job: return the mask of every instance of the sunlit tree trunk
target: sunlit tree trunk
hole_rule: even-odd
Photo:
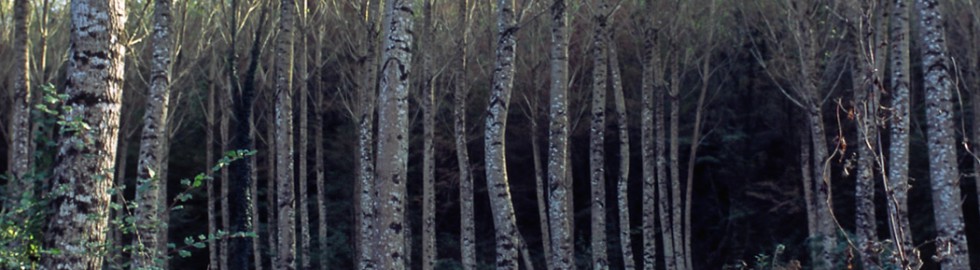
[[[381,75],[378,105],[378,136],[377,147],[378,153],[376,167],[377,173],[376,202],[378,211],[376,232],[378,236],[378,247],[375,251],[378,255],[378,267],[384,269],[406,269],[405,259],[408,255],[404,236],[411,228],[405,223],[406,187],[406,180],[408,157],[408,112],[409,75],[412,57],[413,1],[401,0],[385,1],[383,57],[381,64]]]
[[[7,199],[4,203],[7,209],[14,209],[14,205],[18,203],[18,198],[23,195],[29,195],[20,191],[33,190],[33,184],[25,177],[30,170],[31,136],[30,109],[31,99],[30,86],[28,32],[29,16],[31,12],[31,1],[14,1],[13,11],[14,33],[14,66],[12,70],[13,92],[13,100],[11,108],[11,118],[9,123],[10,141],[8,152],[8,169],[13,178],[7,181]]]
[[[922,264],[912,241],[911,229],[908,217],[908,185],[910,109],[909,79],[910,75],[909,36],[909,12],[908,0],[895,0],[891,17],[889,68],[891,72],[890,76],[889,90],[891,94],[890,137],[888,168],[888,182],[886,186],[886,200],[888,204],[889,222],[895,245],[896,262],[904,269],[917,268]]]
[[[458,21],[461,32],[457,33],[456,40],[458,55],[456,82],[456,88],[454,92],[454,108],[453,112],[455,141],[459,171],[459,185],[461,230],[460,243],[462,266],[464,270],[476,270],[475,228],[474,207],[474,191],[469,158],[466,119],[466,108],[469,90],[468,80],[470,79],[467,70],[468,45],[470,6],[470,0],[458,0]]]
[[[949,68],[944,22],[938,0],[918,0],[916,4],[919,12],[922,64],[924,68],[924,81],[927,122],[927,132],[930,167],[930,179],[937,234],[936,245],[937,249],[935,258],[944,269],[970,269],[969,255],[962,206],[956,144],[956,132],[952,91],[954,87]]]
[[[606,32],[608,7],[605,0],[597,0],[597,9],[593,15],[594,26],[593,41],[593,72],[590,137],[590,172],[591,196],[591,230],[592,268],[597,269],[604,269],[608,267],[606,236],[606,214],[605,207],[606,203],[605,180],[605,120],[608,66],[607,41],[608,36]]]
[[[144,115],[137,175],[136,201],[138,205],[135,209],[137,232],[133,244],[137,250],[132,262],[133,269],[165,267],[164,250],[160,249],[160,241],[167,241],[159,237],[166,223],[158,218],[167,204],[160,204],[160,197],[167,198],[164,190],[161,194],[161,187],[166,185],[166,179],[160,175],[165,165],[161,162],[165,152],[168,134],[167,124],[171,74],[171,48],[173,42],[171,36],[171,0],[155,0],[154,24],[151,42],[153,47],[150,80],[150,89],[146,102],[146,111]]]
[[[58,150],[52,175],[53,190],[49,195],[51,199],[49,207],[53,214],[45,229],[43,243],[44,249],[58,249],[59,253],[41,255],[39,269],[101,269],[103,259],[89,243],[102,243],[105,239],[106,228],[108,221],[109,189],[113,182],[120,113],[124,67],[125,48],[123,30],[127,17],[124,2],[119,0],[100,1],[76,0],[71,2],[71,25],[70,38],[72,45],[69,50],[66,87],[65,118],[77,124],[77,130],[63,130],[57,144]]]
[[[276,43],[276,75],[275,90],[276,95],[275,136],[276,151],[277,215],[278,238],[277,247],[278,254],[275,265],[276,269],[290,270],[296,268],[295,261],[296,257],[295,253],[296,245],[294,210],[295,206],[293,184],[294,153],[293,146],[293,119],[292,111],[293,63],[294,25],[296,8],[294,0],[281,0],[281,7],[279,31]]]
[[[617,133],[619,141],[619,163],[617,185],[617,201],[619,228],[620,245],[622,253],[624,269],[631,270],[635,268],[635,263],[633,256],[630,222],[628,188],[629,184],[630,156],[629,124],[626,106],[616,43],[615,35],[610,30],[609,59],[610,57],[609,65],[611,70],[617,127]]]
[[[571,180],[568,168],[568,136],[569,131],[568,110],[568,39],[569,41],[567,6],[565,0],[553,0],[550,7],[550,13],[552,17],[550,62],[551,66],[550,84],[548,169],[549,219],[552,269],[574,269],[574,254],[573,232],[571,227],[572,215],[569,200],[571,191]]]
[[[485,127],[485,156],[487,184],[494,224],[496,244],[496,269],[518,269],[518,246],[519,242],[514,209],[512,203],[506,167],[505,144],[505,135],[510,98],[513,87],[514,75],[514,64],[516,48],[516,32],[518,28],[515,17],[514,3],[510,0],[498,0],[497,5],[497,25],[495,61]]]

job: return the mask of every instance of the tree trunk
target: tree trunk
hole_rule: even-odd
[[[674,240],[674,233],[675,229],[672,220],[671,188],[671,183],[668,178],[667,157],[667,140],[666,133],[667,125],[665,115],[665,109],[667,97],[667,88],[666,83],[663,79],[667,60],[656,54],[654,60],[656,67],[654,73],[654,87],[653,91],[654,113],[655,145],[656,161],[656,179],[658,202],[658,210],[660,213],[660,220],[662,244],[664,251],[664,262],[666,269],[677,269],[677,258],[676,243]],[[665,64],[660,64],[662,60]]]
[[[590,168],[591,200],[591,233],[592,265],[594,269],[606,269],[608,265],[606,238],[606,226],[605,222],[606,216],[605,206],[606,202],[605,181],[605,119],[608,64],[606,45],[608,36],[606,32],[608,9],[606,1],[598,0],[597,9],[593,15],[594,24],[593,47],[593,71],[590,138]]]
[[[919,15],[922,62],[924,69],[924,81],[927,123],[927,131],[930,167],[930,179],[937,234],[936,244],[937,248],[936,259],[944,269],[970,269],[969,255],[961,201],[960,178],[957,162],[956,136],[953,102],[952,88],[955,87],[950,79],[945,30],[938,0],[917,0]]]
[[[922,263],[912,241],[910,224],[908,217],[908,181],[910,112],[909,75],[911,71],[910,67],[909,44],[909,8],[907,0],[896,0],[893,13],[891,17],[890,55],[889,63],[891,72],[890,89],[892,97],[890,135],[888,170],[888,182],[886,186],[886,200],[888,204],[889,221],[893,239],[895,239],[896,262],[904,269],[920,267]]]
[[[879,252],[874,201],[875,173],[876,155],[879,142],[877,121],[879,101],[877,83],[881,79],[878,70],[884,70],[878,57],[884,57],[884,52],[877,46],[884,35],[879,34],[880,18],[879,10],[884,9],[877,4],[867,5],[857,1],[847,3],[847,18],[852,22],[851,27],[857,31],[848,37],[853,43],[854,62],[852,75],[854,99],[854,110],[856,118],[858,157],[855,186],[856,209],[855,218],[856,243],[860,256],[860,262],[864,269],[874,269],[881,265],[878,256]]]
[[[109,201],[108,191],[113,182],[120,113],[124,68],[125,46],[122,35],[126,19],[125,3],[119,0],[101,1],[76,0],[71,2],[72,26],[70,36],[71,44],[68,61],[66,95],[66,119],[75,119],[68,124],[78,129],[63,129],[58,142],[58,150],[52,175],[53,189],[50,206],[53,214],[45,229],[43,245],[45,249],[58,249],[60,254],[46,254],[40,258],[40,269],[101,269],[103,259],[85,243],[102,243],[105,239]]]
[[[8,188],[7,200],[3,202],[7,209],[14,209],[21,196],[29,196],[33,193],[24,193],[20,191],[34,190],[33,183],[25,177],[30,172],[31,150],[31,139],[30,106],[31,102],[29,64],[29,38],[28,34],[29,14],[31,14],[31,3],[27,1],[14,1],[14,45],[14,65],[12,77],[13,85],[13,95],[10,124],[10,143],[8,151],[8,168],[13,178],[8,180],[7,190]]]
[[[385,3],[384,30],[384,58],[381,64],[381,78],[378,105],[378,138],[377,147],[378,153],[376,166],[378,178],[374,180],[378,185],[374,191],[377,195],[378,215],[377,242],[379,246],[375,251],[378,255],[378,267],[385,269],[406,269],[404,258],[407,254],[404,235],[411,227],[405,226],[406,182],[408,155],[408,106],[409,76],[412,55],[413,1],[393,0]]]
[[[682,210],[683,206],[681,198],[681,189],[679,155],[679,122],[680,100],[679,91],[681,82],[680,79],[680,71],[681,65],[680,56],[674,55],[671,63],[670,82],[668,96],[670,102],[669,137],[670,141],[669,150],[669,160],[671,197],[671,227],[673,242],[674,259],[676,264],[677,269],[685,269],[686,264],[685,259],[683,238],[682,223]]]
[[[275,116],[276,112],[273,108],[267,110],[267,120],[266,137],[269,140],[266,142],[267,152],[267,178],[266,185],[267,229],[270,263],[270,268],[277,268],[278,252],[278,234],[279,228],[277,228],[278,218],[278,212],[276,195],[277,195],[276,189],[278,172],[277,165],[277,159],[279,151],[276,149],[275,136],[276,129]],[[271,101],[275,102],[275,98],[276,94],[269,90],[265,100]]]
[[[316,97],[314,110],[315,116],[314,130],[315,130],[314,142],[315,156],[315,165],[317,192],[318,230],[318,236],[319,252],[321,252],[319,269],[327,269],[327,258],[321,254],[327,250],[327,205],[324,157],[325,159],[324,146],[324,136],[323,115],[325,111],[324,107],[324,99],[326,94],[322,91],[316,91]]]
[[[568,137],[569,132],[568,109],[568,41],[569,37],[567,8],[565,0],[553,0],[550,9],[552,20],[552,27],[550,59],[551,65],[551,80],[550,93],[548,167],[549,217],[552,269],[574,269],[574,254],[573,232],[571,227],[572,215],[569,200],[571,191],[571,180],[568,168]]]
[[[293,137],[292,94],[293,62],[293,33],[296,8],[294,0],[281,0],[280,31],[277,38],[276,57],[276,79],[275,88],[276,94],[275,141],[276,145],[277,199],[278,218],[277,225],[279,231],[277,247],[278,254],[275,265],[276,269],[290,270],[295,268],[295,253],[296,245],[294,208],[295,208],[293,185],[294,152],[292,143]]]
[[[458,54],[458,73],[456,79],[456,89],[454,93],[454,109],[453,113],[455,141],[459,171],[459,184],[461,230],[460,245],[462,266],[464,270],[476,270],[475,228],[474,205],[473,197],[474,191],[469,160],[466,118],[466,108],[469,90],[468,81],[470,79],[467,70],[469,23],[469,12],[470,0],[458,0],[459,24],[463,32],[457,34],[456,39]]]
[[[358,219],[357,234],[360,240],[358,247],[358,269],[376,269],[378,261],[373,250],[377,242],[374,236],[376,230],[374,226],[376,222],[375,218],[376,208],[373,194],[375,187],[375,181],[374,128],[376,102],[378,57],[376,55],[377,42],[379,38],[377,19],[381,0],[373,0],[368,3],[368,7],[364,40],[361,46],[363,72],[359,75],[361,79],[358,90],[359,96],[358,135],[358,149],[357,153],[358,167],[358,181],[355,185],[355,190],[359,192]]]
[[[514,64],[516,48],[516,32],[518,28],[515,17],[513,1],[505,0],[498,0],[498,8],[495,63],[485,126],[485,156],[487,184],[493,216],[496,244],[496,269],[518,269],[518,234],[515,214],[511,199],[506,167],[505,144],[505,136],[508,110],[514,77]]]
[[[433,82],[434,78],[432,73],[433,69],[432,56],[434,54],[436,41],[434,40],[433,27],[432,0],[424,0],[423,5],[423,22],[422,33],[424,38],[420,40],[422,51],[422,72],[421,76],[423,123],[423,185],[422,254],[422,270],[434,270],[437,254],[436,245],[435,204],[435,180],[434,141],[435,116],[436,110],[434,106],[435,100],[435,86]]]
[[[136,202],[138,205],[135,209],[137,232],[133,243],[136,249],[136,254],[133,258],[132,265],[133,269],[154,268],[165,268],[165,249],[160,250],[160,242],[167,240],[159,238],[162,230],[166,225],[166,221],[158,218],[167,206],[165,190],[161,195],[161,187],[166,185],[166,179],[159,176],[165,165],[161,161],[165,154],[168,132],[167,124],[171,74],[171,49],[172,45],[171,30],[171,0],[155,0],[153,36],[151,41],[153,48],[150,79],[150,91],[146,101],[146,110],[144,117],[137,174]],[[160,204],[160,196],[164,197],[163,204]]]
[[[218,183],[214,180],[212,168],[215,164],[214,154],[215,142],[214,126],[215,120],[217,92],[216,87],[218,83],[217,76],[213,74],[217,68],[212,64],[212,72],[209,84],[205,127],[206,131],[206,166],[205,170],[208,181],[207,186],[208,230],[209,266],[215,269],[219,269],[219,244],[214,237],[217,233],[218,227],[217,221],[218,215],[217,211],[218,201],[218,195],[215,187]]]
[[[804,196],[804,200],[807,217],[808,238],[815,239],[819,232],[817,224],[818,221],[817,216],[816,201],[813,186],[812,154],[813,145],[811,142],[811,136],[808,126],[803,126],[799,132],[800,154],[800,170]],[[816,260],[818,254],[814,248],[809,248],[811,260]],[[795,118],[802,123],[806,123],[806,117],[801,115]]]
[[[610,36],[609,55],[615,105],[616,119],[618,131],[619,143],[619,165],[617,187],[618,216],[619,220],[620,240],[620,245],[623,257],[623,267],[627,270],[631,270],[635,268],[635,263],[633,256],[630,223],[629,204],[628,193],[630,165],[630,146],[628,113],[627,113],[620,69],[617,47],[615,41],[615,36],[610,30]]]
[[[230,129],[231,113],[233,89],[227,88],[220,97],[219,135],[221,142],[219,160],[230,151],[232,146],[230,136]],[[220,208],[221,224],[220,229],[226,233],[230,233],[230,206],[228,201],[230,193],[230,179],[229,168],[226,166],[220,169]],[[221,246],[219,251],[220,267],[224,270],[229,269],[229,256],[230,238],[226,237],[221,237],[219,241]],[[233,85],[229,82],[229,86]]]
[[[656,199],[658,188],[657,166],[659,157],[658,150],[659,144],[655,144],[655,129],[660,130],[659,123],[654,124],[654,115],[655,103],[663,102],[659,95],[659,88],[655,84],[659,79],[655,77],[655,66],[661,64],[654,61],[657,54],[655,50],[655,31],[651,22],[647,20],[643,24],[642,81],[642,88],[641,135],[642,177],[643,181],[642,192],[643,261],[643,270],[656,270],[657,253],[656,230],[658,203]],[[652,4],[649,0],[646,4],[645,10],[652,11]],[[664,237],[664,250],[668,251],[668,238]],[[665,261],[670,261],[671,256],[665,256]],[[660,201],[664,200],[662,195]]]
[[[298,185],[299,191],[297,204],[300,220],[299,226],[300,250],[300,269],[310,269],[310,227],[308,177],[308,157],[309,143],[308,134],[309,130],[308,125],[308,88],[309,82],[307,42],[308,18],[308,11],[307,0],[297,0],[298,19],[298,33],[295,34],[295,38],[298,42],[296,57],[297,77],[299,81],[295,84],[297,101],[299,105],[299,115],[298,120],[299,124],[298,135],[299,144],[298,155]]]
[[[548,221],[548,212],[545,194],[544,172],[541,163],[541,157],[538,131],[539,129],[537,113],[535,113],[529,118],[531,129],[532,159],[534,170],[536,199],[537,203],[542,242],[544,253],[544,259],[545,269],[551,269],[551,254],[550,235]],[[536,101],[531,110],[536,111],[539,109]]]

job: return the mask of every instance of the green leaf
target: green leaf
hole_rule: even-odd
[[[185,258],[189,257],[191,256],[191,252],[186,250],[179,250],[178,253],[180,257]]]

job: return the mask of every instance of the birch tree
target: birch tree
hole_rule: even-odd
[[[422,256],[422,270],[432,270],[435,266],[437,256],[436,243],[436,231],[435,217],[436,213],[435,202],[435,162],[434,158],[435,152],[434,145],[435,131],[434,133],[436,108],[435,101],[435,90],[432,60],[436,44],[433,25],[432,0],[426,0],[422,1],[423,9],[423,25],[421,31],[423,38],[419,40],[422,57],[422,73],[419,79],[421,81],[423,121],[423,185]]]
[[[377,145],[378,153],[376,166],[377,174],[376,203],[378,206],[377,227],[378,242],[378,267],[385,269],[406,269],[404,260],[407,254],[404,234],[411,228],[405,224],[406,180],[408,156],[408,95],[412,53],[413,1],[401,0],[385,1],[384,26],[383,59],[380,66],[381,75],[378,105],[378,140]]]
[[[624,269],[631,270],[635,268],[635,263],[633,257],[630,221],[628,187],[629,186],[630,154],[629,123],[625,100],[625,94],[623,89],[618,52],[614,31],[610,30],[609,34],[610,38],[609,51],[609,66],[611,70],[611,80],[613,87],[618,139],[619,141],[619,154],[618,152],[619,164],[617,182],[617,200],[618,216],[620,235],[620,248],[622,253],[623,265]]]
[[[551,46],[550,55],[551,75],[549,117],[548,180],[550,239],[553,269],[574,269],[574,248],[570,206],[571,180],[568,168],[568,136],[569,131],[568,112],[568,80],[569,75],[568,66],[568,38],[569,40],[567,6],[565,0],[553,0],[550,7],[551,23]]]
[[[495,62],[486,120],[484,142],[485,146],[486,178],[492,212],[496,243],[496,269],[518,269],[518,248],[519,242],[514,209],[512,203],[506,168],[505,136],[507,120],[507,116],[514,79],[514,64],[516,48],[516,32],[518,28],[514,3],[510,0],[498,0],[497,5],[497,22]]]
[[[878,159],[877,153],[879,144],[877,120],[881,85],[884,69],[884,36],[881,27],[885,25],[880,16],[885,9],[876,1],[851,1],[844,7],[849,23],[848,28],[853,34],[848,38],[852,39],[853,51],[852,81],[855,83],[853,91],[854,99],[854,110],[856,119],[858,156],[855,190],[856,206],[856,240],[862,266],[866,269],[874,269],[881,265],[878,255],[880,249],[877,244],[877,234],[874,198],[875,165]]]
[[[932,198],[937,235],[936,242],[937,251],[935,257],[943,269],[970,269],[969,255],[963,214],[956,146],[952,88],[954,87],[949,69],[944,22],[938,0],[918,0],[916,4],[919,14],[919,19],[922,62],[924,69],[924,81],[927,124],[927,141],[929,152],[930,183],[932,190]]]
[[[276,94],[275,119],[276,166],[277,200],[278,218],[277,223],[279,232],[277,246],[278,254],[275,268],[287,270],[295,269],[295,260],[296,238],[294,228],[295,222],[294,218],[293,169],[293,147],[292,140],[293,136],[292,105],[293,51],[293,33],[296,8],[294,0],[282,0],[280,3],[281,7],[279,31],[276,43],[276,75],[275,90]]]
[[[173,41],[171,37],[171,0],[155,0],[154,23],[152,39],[153,57],[151,65],[150,90],[146,102],[146,109],[141,137],[140,156],[137,172],[136,202],[140,205],[135,209],[137,235],[134,239],[134,245],[137,249],[137,255],[133,256],[132,267],[136,269],[164,267],[164,250],[160,250],[160,242],[166,242],[166,238],[161,238],[161,231],[165,229],[165,222],[159,218],[166,204],[159,205],[161,195],[166,199],[166,193],[161,193],[160,187],[166,184],[166,180],[158,175],[166,164],[161,162],[166,144],[168,111],[171,77],[171,50]]]
[[[457,20],[460,31],[456,34],[457,58],[457,72],[455,82],[456,89],[453,96],[454,106],[453,112],[455,143],[459,173],[459,184],[461,231],[460,241],[461,259],[463,269],[468,270],[476,269],[475,226],[473,195],[474,191],[469,158],[467,133],[466,108],[469,91],[469,75],[467,71],[468,49],[468,39],[470,30],[471,2],[467,0],[457,0]]]
[[[359,192],[358,203],[359,212],[358,216],[357,237],[360,241],[357,247],[358,255],[358,269],[375,269],[377,261],[371,251],[376,241],[374,237],[376,212],[373,193],[375,188],[375,172],[374,139],[378,59],[376,54],[380,23],[379,18],[381,0],[370,0],[362,6],[368,9],[362,13],[367,14],[362,22],[364,35],[363,40],[358,49],[358,54],[363,59],[359,62],[361,71],[358,77],[358,88],[359,110],[357,118],[358,129],[357,133],[358,139],[357,155],[358,165],[358,183],[355,183],[355,190]]]
[[[57,143],[58,150],[52,175],[53,192],[50,192],[52,216],[45,229],[43,244],[44,248],[60,250],[57,254],[47,253],[40,258],[40,269],[100,269],[102,265],[99,246],[105,239],[109,201],[108,191],[113,181],[116,149],[119,124],[124,65],[123,58],[127,54],[122,33],[127,17],[124,2],[119,0],[101,1],[77,0],[71,2],[71,44],[68,60],[65,111],[64,116],[68,123]]]
[[[908,182],[910,111],[909,77],[910,72],[909,41],[909,12],[908,0],[895,0],[891,17],[889,64],[891,70],[889,86],[891,93],[890,138],[888,168],[888,183],[886,187],[886,194],[888,203],[889,223],[895,241],[896,261],[903,269],[911,268],[915,269],[921,266],[921,261],[912,241],[911,232],[908,217]]]
[[[605,182],[605,118],[608,68],[607,41],[608,36],[606,32],[609,5],[603,0],[598,0],[593,15],[594,30],[592,46],[593,62],[593,72],[590,137],[590,161],[591,207],[591,233],[592,265],[594,269],[604,269],[608,267],[606,239]]]

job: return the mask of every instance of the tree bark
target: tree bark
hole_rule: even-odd
[[[571,191],[571,179],[568,167],[568,140],[569,132],[568,109],[568,39],[569,41],[567,6],[565,0],[553,0],[550,9],[550,13],[552,17],[550,62],[551,66],[551,75],[549,117],[548,177],[549,207],[549,219],[552,269],[574,269],[574,249],[572,225],[572,215],[569,200]]]
[[[317,91],[314,110],[315,116],[315,122],[314,126],[315,134],[314,138],[316,183],[317,187],[318,237],[319,250],[321,253],[327,250],[327,234],[328,230],[327,223],[327,203],[326,190],[325,167],[324,161],[325,155],[324,150],[324,134],[323,115],[325,111],[324,107],[324,99],[326,94],[322,91]],[[328,263],[326,256],[320,255],[319,269],[327,269]]]
[[[376,242],[375,235],[376,211],[373,194],[375,187],[375,170],[374,127],[376,103],[377,77],[376,73],[378,66],[376,51],[379,34],[378,14],[381,0],[370,0],[367,4],[369,9],[366,14],[364,41],[361,45],[362,67],[358,91],[359,95],[358,135],[358,149],[357,153],[358,167],[358,181],[355,185],[355,190],[359,192],[358,215],[359,223],[357,227],[358,240],[358,270],[375,269],[378,263],[377,259],[372,251]]]
[[[592,268],[597,269],[606,269],[608,265],[606,237],[606,226],[605,222],[606,216],[605,206],[606,202],[605,181],[605,120],[608,66],[606,33],[608,9],[606,1],[598,0],[597,9],[593,15],[594,26],[593,43],[593,71],[590,136],[590,168],[591,200],[591,230]]]
[[[915,269],[921,266],[921,260],[912,240],[911,231],[908,215],[908,182],[909,150],[910,111],[909,76],[910,72],[909,39],[909,8],[907,0],[895,0],[893,13],[891,17],[890,55],[889,63],[891,72],[889,89],[892,94],[890,136],[888,171],[888,182],[886,186],[886,200],[888,204],[889,221],[893,239],[895,239],[896,261],[903,269]]]
[[[294,37],[293,33],[296,9],[295,0],[281,0],[280,31],[277,38],[276,57],[276,77],[275,88],[276,94],[275,141],[276,145],[277,199],[278,218],[277,225],[279,231],[277,247],[278,254],[274,268],[286,270],[296,269],[295,260],[296,238],[294,229],[295,221],[294,211],[295,207],[293,185],[294,152],[293,147],[292,85],[293,73],[293,51]]]
[[[662,214],[663,208],[659,203],[663,201],[663,195],[657,200],[657,194],[658,190],[663,193],[662,189],[658,187],[660,182],[659,174],[659,141],[655,142],[655,130],[661,130],[659,121],[655,124],[655,109],[660,107],[656,105],[663,101],[660,96],[660,88],[656,85],[659,80],[655,75],[660,73],[654,71],[660,63],[655,61],[657,54],[654,43],[656,34],[651,20],[645,19],[643,27],[643,37],[642,90],[641,133],[642,175],[643,180],[642,193],[642,203],[643,213],[642,217],[643,237],[643,270],[656,270],[657,245],[656,232],[657,212],[659,208]],[[667,255],[669,238],[664,237],[665,262],[670,262],[672,257]],[[644,10],[653,11],[653,5],[651,1],[646,1]]]
[[[681,82],[680,79],[680,71],[681,65],[680,56],[674,55],[671,61],[670,82],[668,94],[668,98],[670,103],[669,124],[669,158],[670,180],[670,202],[671,206],[670,217],[671,223],[670,223],[673,241],[673,251],[676,269],[685,269],[686,264],[685,259],[682,226],[682,210],[683,206],[681,198],[681,191],[679,155],[679,122],[680,100],[679,91]]]
[[[109,198],[108,191],[113,182],[120,113],[124,67],[125,46],[122,35],[126,19],[125,3],[119,0],[101,1],[76,0],[71,2],[71,28],[66,90],[68,98],[64,105],[66,119],[72,119],[57,143],[58,150],[52,175],[53,189],[49,208],[54,213],[45,229],[43,244],[44,248],[60,250],[59,254],[46,254],[40,258],[40,269],[101,269],[102,259],[89,243],[102,243],[105,239]]]
[[[300,269],[310,269],[310,226],[308,176],[309,129],[308,124],[308,87],[309,83],[307,35],[308,27],[308,9],[307,0],[297,0],[298,20],[298,32],[294,34],[297,41],[296,70],[298,82],[295,84],[297,101],[299,105],[298,118],[299,125],[298,134],[299,147],[298,152],[298,187],[299,191],[297,203],[299,215]]]
[[[487,184],[493,216],[496,244],[496,269],[518,269],[518,246],[519,242],[514,209],[512,203],[506,168],[505,143],[505,136],[508,110],[514,79],[514,64],[516,48],[516,32],[518,28],[515,17],[513,1],[507,0],[498,0],[495,64],[486,119],[484,144],[486,150],[485,155]]]
[[[470,6],[470,0],[458,0],[459,22],[462,32],[457,35],[456,39],[458,54],[458,72],[456,80],[456,89],[454,93],[454,109],[453,113],[455,141],[459,171],[459,184],[461,229],[460,245],[462,266],[464,270],[476,270],[475,228],[474,205],[473,197],[474,191],[469,158],[466,119],[466,108],[469,90],[468,80],[470,79],[467,70],[468,45]]]
[[[435,203],[435,178],[434,141],[435,116],[436,110],[434,106],[435,100],[435,89],[432,62],[432,55],[434,54],[436,41],[434,39],[432,5],[432,0],[424,0],[423,5],[423,22],[422,33],[424,38],[420,39],[422,59],[422,72],[421,76],[423,123],[423,186],[422,255],[422,270],[429,270],[434,269],[437,256],[435,218],[436,214]]]
[[[158,218],[167,206],[165,190],[161,195],[161,190],[167,183],[165,178],[160,178],[165,163],[161,163],[169,136],[167,125],[171,75],[171,48],[173,42],[171,36],[171,0],[155,0],[153,33],[151,42],[153,47],[150,80],[150,91],[146,101],[146,111],[144,115],[137,175],[136,202],[135,214],[137,230],[133,245],[137,248],[137,255],[133,256],[132,265],[133,269],[154,268],[165,268],[165,249],[160,250],[160,242],[167,242],[161,237],[167,222]],[[160,197],[164,198],[161,202]]]
[[[217,84],[216,65],[213,63],[211,68],[212,72],[208,89],[207,111],[205,117],[206,121],[205,125],[206,133],[206,166],[205,171],[207,174],[207,194],[208,230],[209,266],[219,270],[219,242],[213,237],[217,234],[218,226],[218,195],[215,187],[218,183],[214,180],[212,168],[215,164],[214,154],[215,142],[214,126],[215,120],[217,92],[216,87]]]
[[[377,240],[378,267],[385,269],[406,269],[405,260],[407,253],[404,234],[411,229],[405,224],[406,180],[408,156],[408,107],[409,75],[412,57],[413,1],[399,0],[385,2],[384,37],[384,52],[381,64],[381,76],[378,106],[378,111],[377,173],[376,204],[378,205]]]
[[[961,201],[960,178],[957,162],[953,100],[952,88],[955,87],[950,78],[944,22],[938,0],[918,0],[916,4],[919,12],[922,63],[924,68],[924,79],[929,157],[930,179],[937,234],[936,244],[937,250],[935,257],[943,269],[970,269],[969,255]]]
[[[630,165],[630,147],[628,114],[626,107],[617,48],[615,41],[615,36],[611,30],[610,35],[609,55],[615,105],[617,128],[617,134],[619,138],[619,164],[617,186],[617,192],[618,212],[620,236],[620,243],[623,259],[623,268],[627,270],[631,270],[635,268],[635,262],[633,258],[632,244],[630,224],[629,201],[628,193]]]
[[[219,135],[221,143],[221,151],[219,155],[219,160],[227,154],[231,149],[232,145],[230,135],[230,127],[232,103],[232,97],[234,89],[226,88],[220,96]],[[230,194],[231,178],[229,172],[229,168],[227,166],[220,168],[220,209],[221,223],[220,230],[226,233],[230,233],[230,206],[228,201]],[[230,240],[227,236],[219,238],[220,246],[219,256],[221,269],[229,269],[229,254]]]
[[[30,170],[31,152],[31,119],[30,107],[31,101],[29,63],[29,39],[28,34],[29,14],[31,14],[31,4],[27,1],[14,1],[13,11],[14,31],[14,66],[12,74],[13,88],[13,103],[11,107],[11,118],[9,123],[10,137],[10,143],[8,151],[8,170],[13,178],[8,180],[7,191],[8,189],[7,199],[4,203],[7,209],[14,209],[14,205],[19,204],[19,197],[31,195],[22,191],[34,190],[33,185],[26,177]]]

